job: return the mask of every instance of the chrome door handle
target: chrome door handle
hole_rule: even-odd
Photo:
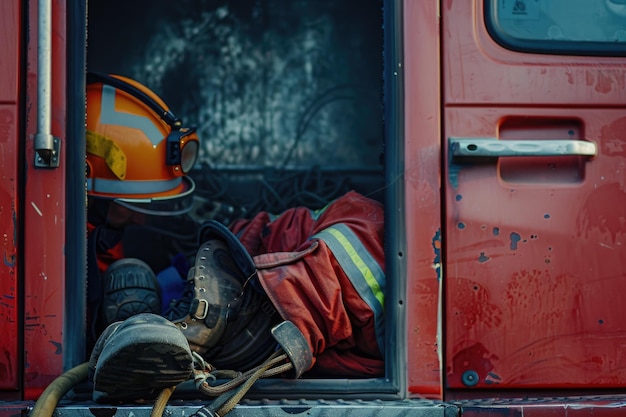
[[[593,157],[597,155],[597,145],[592,142],[580,140],[502,140],[483,138],[449,138],[449,145],[450,153],[453,159],[479,158],[518,157],[572,156],[578,156]]]

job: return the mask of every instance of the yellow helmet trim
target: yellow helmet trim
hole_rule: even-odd
[[[126,156],[122,149],[111,139],[105,136],[90,130],[86,130],[86,152],[100,157],[105,160],[106,164],[118,179],[123,180],[126,174],[127,160]]]

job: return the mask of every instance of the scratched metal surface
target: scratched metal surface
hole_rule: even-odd
[[[625,151],[624,138],[626,92],[612,77],[623,79],[626,72],[625,62],[608,57],[580,57],[575,60],[559,55],[530,55],[507,50],[494,43],[485,27],[466,18],[473,11],[470,2],[449,2],[443,14],[443,33],[447,34],[443,43],[444,83],[443,137],[489,137],[503,141],[521,139],[543,140],[566,139],[594,142],[600,150],[594,159],[571,156],[535,158],[529,155],[487,164],[474,159],[468,164],[446,161],[444,278],[446,289],[445,355],[447,387],[469,391],[514,389],[623,389],[626,383],[623,347],[626,343],[624,294],[626,217],[624,182]],[[443,152],[449,151],[447,140]],[[569,1],[562,8],[571,8]]]

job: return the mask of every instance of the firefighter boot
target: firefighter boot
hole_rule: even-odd
[[[103,275],[104,291],[101,310],[103,327],[117,321],[121,321],[140,313],[160,313],[161,307],[159,283],[152,269],[143,261],[133,258],[123,258],[112,263]]]
[[[208,349],[216,345],[225,332],[228,318],[237,314],[240,307],[246,278],[237,267],[225,242],[219,239],[212,239],[203,243],[197,253],[194,267],[190,270],[189,279],[189,287],[193,286],[193,297],[185,297],[180,301],[188,310],[186,315],[173,321],[181,330],[189,342],[191,349],[201,354],[206,353]]]
[[[189,271],[187,289],[181,298],[175,303],[165,315],[179,327],[189,342],[191,349],[198,353],[214,366],[224,369],[246,369],[257,364],[273,351],[276,345],[270,334],[271,327],[277,320],[276,311],[266,295],[258,290],[253,283],[256,278],[256,269],[251,257],[235,236],[224,226],[214,221],[210,221],[202,226],[199,236],[202,243],[196,255],[195,264]]]
[[[93,383],[93,400],[99,402],[133,401],[154,399],[164,389],[173,387],[190,378],[193,370],[193,360],[189,345],[181,331],[172,323],[163,317],[149,313],[141,313],[121,322],[116,322],[107,327],[96,343],[89,361],[89,373]]]

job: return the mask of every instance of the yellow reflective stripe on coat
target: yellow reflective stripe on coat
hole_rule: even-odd
[[[385,274],[381,267],[367,250],[354,232],[346,224],[336,224],[312,236],[324,241],[331,251],[361,297],[368,305],[374,313],[376,336],[380,351],[384,354],[384,300]]]
[[[122,149],[111,139],[90,130],[86,130],[86,152],[103,158],[109,168],[119,180],[124,179],[126,173],[127,159]]]

